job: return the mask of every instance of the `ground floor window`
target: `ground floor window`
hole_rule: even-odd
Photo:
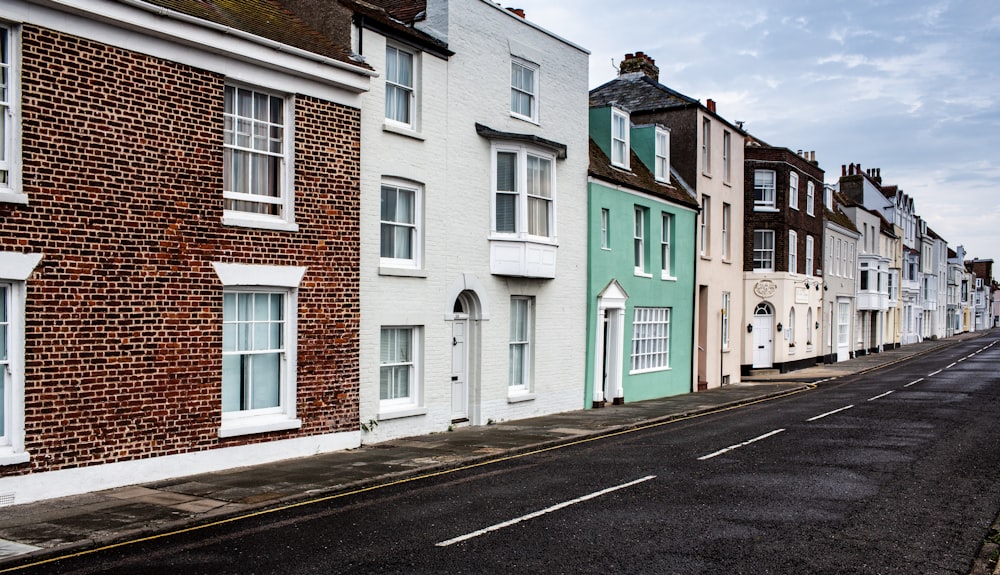
[[[282,292],[258,291],[240,291],[224,293],[223,318],[223,378],[222,389],[223,413],[244,412],[281,408],[282,388],[287,379],[284,368],[286,364],[286,294]]]
[[[670,308],[638,307],[634,311],[631,363],[631,371],[635,372],[668,369],[670,365]]]
[[[418,373],[417,367],[419,330],[415,327],[382,327],[380,338],[380,400],[383,406],[389,407],[416,404]]]
[[[533,298],[516,296],[511,298],[510,309],[509,354],[509,371],[508,384],[511,392],[526,392],[530,390],[532,344]]]

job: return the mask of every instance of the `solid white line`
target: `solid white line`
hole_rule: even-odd
[[[873,401],[889,395],[893,393],[894,391],[895,390],[891,390],[884,393],[868,399],[867,401]]]
[[[785,429],[781,428],[770,432],[747,441],[728,447],[707,455],[697,458],[701,461],[710,459],[736,449],[743,447],[785,431]]]
[[[640,479],[583,496],[573,500],[564,502],[539,511],[535,512],[454,538],[434,544],[439,547],[444,547],[468,540],[490,532],[499,530],[527,520],[533,519],[560,509],[622,489],[654,479],[657,476],[651,475]]]
[[[924,378],[920,378],[916,380],[904,385],[904,387],[909,387],[914,385],[920,382],[924,381]]]
[[[818,415],[806,420],[806,421],[810,422],[815,421],[833,414],[850,409],[854,407],[853,404],[835,410]]]
[[[938,370],[936,371],[931,373],[926,377],[931,377],[936,375],[942,372],[944,370]]]

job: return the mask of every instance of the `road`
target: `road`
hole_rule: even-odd
[[[1000,450],[1000,340],[991,334],[874,373],[825,383],[808,392],[691,419],[338,498],[298,506],[55,561],[19,573],[268,574],[403,573],[651,573],[966,574],[1000,505],[1000,484],[996,480]]]

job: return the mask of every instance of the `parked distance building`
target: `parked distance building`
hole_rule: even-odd
[[[358,446],[358,385],[360,96],[368,89],[372,71],[269,0],[238,3],[177,1],[40,3],[9,0],[0,5],[0,38],[6,97],[1,111],[6,147],[0,189],[0,300],[3,304],[3,400],[0,491],[10,501],[19,502]]]
[[[821,255],[824,226],[823,186],[824,172],[820,169],[813,153],[792,151],[786,148],[772,146],[756,138],[749,138],[744,153],[745,189],[753,188],[753,194],[746,194],[744,209],[744,309],[747,315],[747,333],[744,339],[742,369],[745,375],[760,369],[777,369],[784,372],[816,364],[821,355],[822,279],[818,273],[823,265]]]
[[[966,267],[973,277],[970,289],[971,325],[970,331],[982,331],[993,327],[993,321],[992,304],[993,300],[992,289],[995,282],[992,274],[993,260],[976,258],[966,262]]]
[[[659,82],[659,71],[653,59],[641,52],[626,55],[620,64],[618,77],[590,91],[591,106],[613,106],[628,113],[635,125],[658,124],[669,129],[671,136],[670,162],[681,184],[694,192],[700,207],[696,245],[695,352],[692,389],[702,390],[740,381],[740,365],[741,333],[733,329],[738,318],[744,317],[742,294],[743,251],[735,244],[743,235],[743,144],[744,132],[717,114],[714,100],[707,100],[705,104],[675,91]]]
[[[830,193],[825,208],[824,223],[823,306],[823,345],[822,354],[825,362],[829,363],[846,360],[852,357],[853,344],[852,339],[857,321],[856,256],[861,235],[851,220],[842,210],[842,201],[838,200],[840,194]]]
[[[588,296],[587,344],[588,353],[587,398],[594,407],[691,392],[694,322],[695,246],[698,205],[693,195],[672,173],[670,131],[660,124],[632,125],[628,111],[605,105],[590,110],[591,152],[589,195]]]

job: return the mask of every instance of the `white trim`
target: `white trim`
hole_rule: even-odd
[[[239,80],[282,89],[288,92],[307,94],[360,109],[360,94],[370,89],[370,77],[378,75],[372,71],[228,27],[134,0],[114,1],[110,0],[4,0],[5,16],[16,21],[28,22],[51,29],[214,72]]]
[[[27,254],[11,252],[0,252],[0,278],[9,280],[22,281],[26,281],[35,268],[41,260],[43,256],[42,254]]]
[[[308,267],[296,266],[280,266],[241,264],[212,262],[212,265],[224,286],[269,286],[291,288],[298,288]]]
[[[355,448],[361,445],[361,431],[351,431],[230,447],[145,459],[134,460],[18,476],[0,478],[0,492],[14,493],[16,504],[73,495],[196,474],[214,472]]]

